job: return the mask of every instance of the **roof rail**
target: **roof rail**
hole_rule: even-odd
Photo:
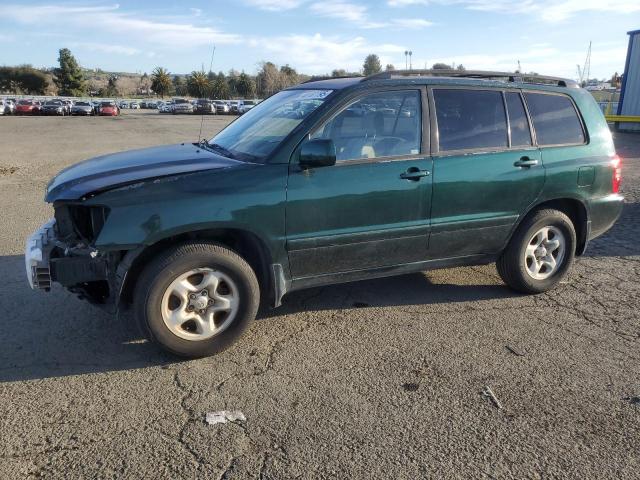
[[[421,77],[448,77],[465,78],[488,79],[517,83],[532,84],[552,85],[564,87],[578,88],[578,84],[574,80],[557,77],[514,72],[500,72],[484,71],[438,69],[434,70],[401,70],[387,71],[365,77],[362,81],[379,80],[390,79],[400,77],[420,76]]]
[[[306,80],[300,84],[303,84],[310,83],[318,81],[331,80],[341,79],[354,78],[362,77],[364,79],[368,77],[364,77],[361,75],[344,75],[338,76],[324,75],[320,75],[318,76],[313,76],[307,80]]]

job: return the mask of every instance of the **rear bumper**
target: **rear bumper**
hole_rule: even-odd
[[[613,194],[589,201],[589,210],[590,230],[588,238],[590,240],[603,234],[613,226],[620,216],[622,212],[624,203],[623,204],[624,197],[619,194]]]

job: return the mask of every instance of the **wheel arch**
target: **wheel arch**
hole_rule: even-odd
[[[232,228],[217,228],[187,232],[163,238],[150,245],[144,245],[126,252],[117,268],[116,277],[117,290],[116,304],[121,305],[131,304],[138,279],[146,266],[161,253],[182,243],[197,241],[208,241],[220,244],[232,250],[246,260],[254,271],[258,280],[260,290],[265,299],[273,303],[274,291],[273,280],[270,271],[272,256],[266,243],[256,234],[247,230]]]
[[[576,257],[583,254],[587,246],[590,226],[588,209],[585,203],[581,200],[570,197],[561,197],[542,201],[530,207],[526,214],[522,215],[514,227],[507,242],[507,245],[524,220],[534,214],[539,210],[546,209],[554,209],[565,213],[571,220],[574,226],[576,233]]]

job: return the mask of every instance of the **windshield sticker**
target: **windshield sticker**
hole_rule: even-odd
[[[299,100],[310,100],[323,99],[333,92],[333,90],[305,90],[298,95],[296,99]]]

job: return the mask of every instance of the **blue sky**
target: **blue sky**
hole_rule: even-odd
[[[260,61],[269,60],[279,64],[287,63],[304,73],[319,74],[338,68],[358,71],[367,53],[377,53],[383,62],[404,68],[406,49],[413,51],[413,68],[423,68],[436,62],[463,64],[467,68],[513,71],[519,59],[524,70],[576,78],[576,64],[584,63],[589,40],[593,41],[591,68],[592,77],[603,78],[623,69],[628,38],[626,31],[640,28],[640,0],[382,0],[365,2],[361,0],[189,0],[181,2],[162,0],[112,3],[99,1],[49,2],[0,0],[0,65],[29,63],[38,66],[54,66],[59,48],[69,47],[84,67],[118,71],[149,72],[159,64],[173,73],[187,73],[204,65],[208,70],[212,46],[217,46],[213,69],[226,71],[232,68],[254,73]]]

